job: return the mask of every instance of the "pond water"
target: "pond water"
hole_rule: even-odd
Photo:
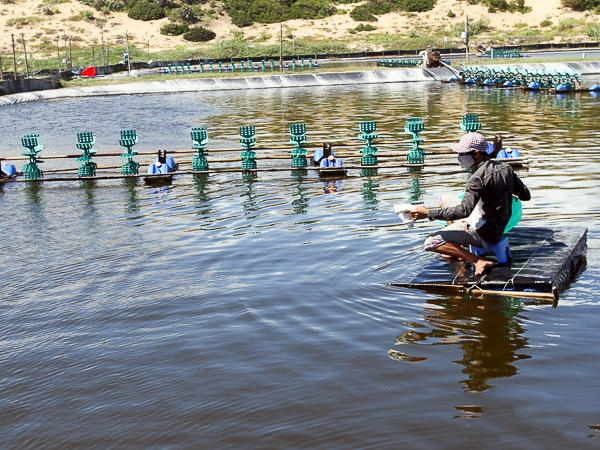
[[[76,132],[94,131],[99,152],[118,151],[119,129],[137,129],[140,151],[191,148],[190,127],[207,125],[212,149],[239,148],[239,126],[255,125],[259,145],[287,145],[289,123],[305,122],[310,142],[358,142],[358,121],[377,120],[382,162],[386,153],[409,149],[404,129],[406,117],[423,117],[426,150],[442,149],[462,135],[458,124],[465,113],[479,113],[485,135],[512,134],[504,143],[519,149],[530,161],[529,169],[518,172],[534,195],[524,206],[522,225],[588,227],[587,267],[561,296],[558,306],[517,299],[466,297],[390,287],[387,283],[403,280],[436,257],[421,250],[424,236],[440,225],[424,222],[408,230],[393,213],[393,203],[410,202],[434,206],[441,193],[461,191],[466,176],[452,167],[427,169],[413,175],[400,168],[383,170],[370,178],[352,170],[344,180],[323,184],[314,173],[262,172],[253,180],[236,173],[176,177],[171,187],[152,187],[120,180],[50,182],[37,184],[11,183],[0,187],[0,217],[3,225],[0,318],[0,429],[4,448],[464,448],[465,444],[482,448],[596,448],[600,443],[600,395],[598,343],[600,215],[600,131],[596,123],[600,98],[589,93],[559,96],[431,83],[377,85],[83,98],[21,105],[0,108],[0,156],[21,154],[20,136],[40,132],[44,155],[75,154]],[[42,169],[77,167],[75,160],[48,159]],[[285,160],[258,162],[259,166],[290,164]],[[118,158],[105,158],[99,165],[121,164]],[[239,156],[235,151],[213,157]]]

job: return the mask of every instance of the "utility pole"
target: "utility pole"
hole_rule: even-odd
[[[126,32],[126,48],[127,62],[128,72],[128,76],[131,76],[131,65],[130,60],[131,60],[129,52],[128,35],[127,30]]]
[[[26,46],[23,33],[21,33],[22,38],[22,42],[23,46],[24,56],[26,68],[26,75],[28,79],[30,75],[29,72],[28,60],[27,57]]]
[[[102,63],[103,67],[105,65],[104,48],[103,30],[101,30],[101,46],[102,52],[101,50],[102,56]]]
[[[64,44],[65,56],[64,61],[65,65],[65,69],[67,68],[68,64],[68,54],[67,43],[66,30],[63,30],[64,40]]]
[[[2,58],[0,54],[0,80],[2,80],[3,82],[4,79],[2,67]]]
[[[469,59],[469,44],[468,25],[468,16],[466,10],[465,12],[465,29],[464,36],[465,34],[466,54],[466,60],[468,63]]]
[[[60,56],[59,39],[57,36],[56,41],[57,55],[58,69],[59,74],[61,70]]]
[[[69,59],[71,67],[73,67],[72,52],[72,36],[70,31],[69,40]]]
[[[280,22],[280,71],[283,71],[283,36],[282,25]]]
[[[16,63],[16,56],[15,49],[14,36],[15,35],[11,34],[12,43],[13,61],[13,80],[16,80],[17,78]]]

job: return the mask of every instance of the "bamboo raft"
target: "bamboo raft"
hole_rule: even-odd
[[[512,265],[502,267],[494,267],[488,274],[478,277],[472,276],[473,270],[471,265],[465,261],[451,260],[444,260],[437,255],[432,260],[422,271],[408,280],[388,283],[392,286],[475,295],[496,295],[521,298],[529,298],[553,303],[554,308],[558,304],[559,293],[563,291],[584,266],[587,243],[587,229],[578,227],[516,227],[505,235],[509,238],[512,256]]]

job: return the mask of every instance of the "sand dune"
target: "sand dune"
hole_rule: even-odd
[[[144,22],[131,19],[124,13],[111,13],[106,15],[74,0],[61,3],[41,3],[37,0],[14,0],[16,3],[0,3],[0,52],[5,58],[11,55],[11,33],[17,44],[17,52],[22,52],[21,35],[25,38],[29,51],[40,53],[41,44],[63,46],[65,37],[72,40],[72,46],[89,46],[103,41],[113,46],[123,44],[127,32],[131,43],[143,48],[149,46],[151,50],[170,48],[178,45],[199,46],[185,41],[180,36],[172,37],[160,35],[160,27],[170,21],[166,18],[156,21]],[[532,9],[528,14],[512,13],[488,13],[487,8],[480,5],[471,5],[461,0],[439,0],[432,11],[412,15],[393,13],[380,16],[379,21],[374,24],[377,28],[376,33],[405,34],[417,25],[422,34],[442,26],[449,30],[453,24],[464,22],[465,10],[472,21],[487,16],[495,29],[515,33],[515,24],[524,23],[538,26],[543,20],[550,19],[555,25],[568,16],[580,20],[586,18],[588,22],[598,21],[598,16],[575,12],[561,7],[561,0],[525,0]],[[283,23],[291,29],[295,38],[312,37],[323,40],[336,39],[353,40],[352,46],[360,50],[381,50],[377,46],[367,45],[359,34],[351,34],[347,31],[358,25],[347,13],[319,20],[294,20]],[[262,36],[262,42],[278,43],[280,24],[260,25],[256,24],[242,29],[247,38]],[[231,39],[236,28],[227,16],[202,24],[216,32],[217,39]],[[86,21],[83,11],[92,11],[94,17]],[[348,11],[357,5],[338,5]],[[447,16],[450,10],[455,14],[454,19]],[[206,3],[205,8],[211,7]]]

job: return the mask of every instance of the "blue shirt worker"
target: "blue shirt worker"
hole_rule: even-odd
[[[454,222],[443,229],[428,236],[423,244],[426,250],[469,261],[475,266],[475,276],[482,275],[493,268],[493,262],[468,251],[463,247],[471,245],[485,248],[490,244],[497,244],[501,239],[512,212],[512,195],[524,201],[530,200],[531,195],[528,189],[509,165],[499,161],[491,160],[487,152],[488,143],[484,136],[476,132],[466,134],[457,144],[452,145],[452,150],[458,154],[458,160],[461,166],[466,169],[470,168],[474,170],[466,185],[466,191],[460,204],[451,207],[428,209],[422,206],[418,206],[409,212],[412,219],[446,220]],[[481,217],[476,222],[459,220],[469,217],[476,207],[481,207]]]

